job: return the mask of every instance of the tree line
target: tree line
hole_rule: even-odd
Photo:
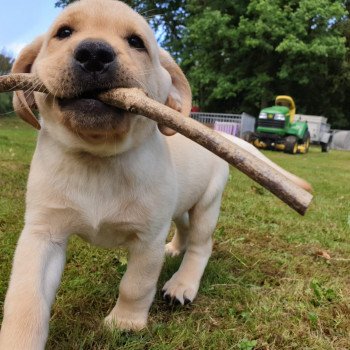
[[[13,110],[12,105],[12,94],[8,93],[1,93],[0,96],[0,116],[5,115],[11,111]],[[4,75],[9,73],[11,70],[12,65],[14,60],[13,59],[10,55],[3,51],[4,52],[0,52],[0,75]]]

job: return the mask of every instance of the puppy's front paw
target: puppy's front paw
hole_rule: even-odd
[[[179,248],[175,246],[172,242],[170,242],[165,245],[165,252],[166,256],[175,257],[181,255],[183,251]]]
[[[104,320],[104,324],[108,329],[112,330],[116,328],[123,330],[129,331],[131,330],[135,331],[139,331],[146,327],[147,323],[147,316],[146,318],[131,314],[127,315],[125,315],[122,317],[112,310],[112,311]]]
[[[162,290],[164,299],[170,304],[180,304],[184,305],[192,302],[195,298],[197,294],[199,286],[198,284],[189,282],[185,280],[181,280],[181,278],[175,273],[171,279],[165,284]]]

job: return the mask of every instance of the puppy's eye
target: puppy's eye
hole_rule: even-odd
[[[146,49],[145,45],[143,41],[140,37],[136,35],[133,35],[129,37],[128,36],[127,40],[130,46],[134,48],[144,50]]]
[[[66,39],[66,38],[70,37],[73,33],[73,29],[67,26],[62,26],[64,27],[59,28],[55,36],[57,38],[60,40]]]

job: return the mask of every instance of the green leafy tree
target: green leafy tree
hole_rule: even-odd
[[[12,94],[8,93],[2,93],[4,94],[0,94],[0,116],[5,115],[9,112],[12,111]],[[13,59],[5,52],[1,52],[0,55],[0,75],[4,75],[10,73],[13,62]]]
[[[184,38],[183,64],[192,84],[195,97],[201,106],[210,111],[246,111],[256,115],[259,109],[273,102],[274,97],[279,94],[291,94],[295,99],[301,113],[325,115],[337,126],[343,126],[350,122],[346,118],[350,111],[344,109],[344,103],[347,99],[343,84],[349,81],[346,59],[348,50],[344,36],[338,24],[348,22],[347,13],[341,1],[315,0],[285,1],[252,0],[248,2],[240,1],[235,10],[230,0],[217,3],[209,2],[195,1],[191,2],[194,15],[189,18]]]

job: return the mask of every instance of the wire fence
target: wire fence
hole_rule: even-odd
[[[253,132],[255,128],[255,118],[250,115],[246,113],[238,114],[209,113],[196,112],[192,112],[191,115],[192,118],[204,124],[213,129],[218,131],[222,131],[235,136],[241,137],[244,132],[251,131]]]

